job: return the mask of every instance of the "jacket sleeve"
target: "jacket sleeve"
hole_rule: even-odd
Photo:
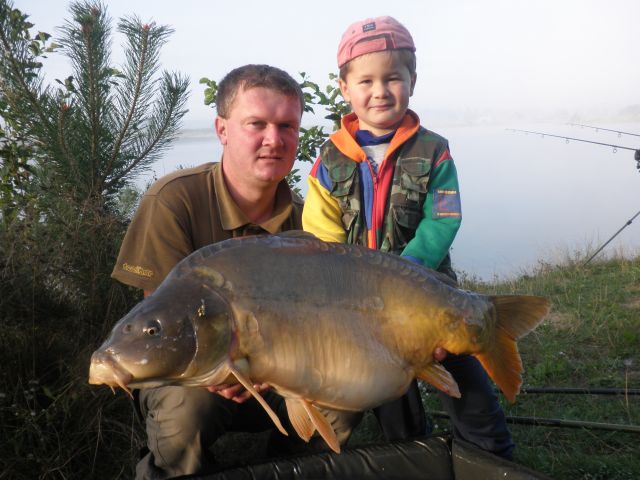
[[[327,171],[320,158],[318,158],[308,177],[308,191],[305,201],[302,217],[303,229],[324,241],[344,243],[346,242],[347,235],[342,223],[342,213],[338,201],[330,195],[332,185]]]
[[[426,266],[434,269],[438,267],[450,249],[461,223],[461,212],[459,188],[456,167],[446,145],[444,150],[436,162],[432,170],[428,185],[426,199],[423,206],[423,217],[419,224],[413,239],[409,241],[401,255],[417,258]]]
[[[173,206],[158,195],[145,194],[127,230],[115,265],[111,277],[123,283],[144,290],[155,290],[170,271],[179,261],[193,251],[193,239],[187,232],[183,222]]]

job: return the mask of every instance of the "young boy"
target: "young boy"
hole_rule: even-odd
[[[345,32],[338,48],[339,88],[354,111],[343,118],[341,127],[323,146],[308,179],[309,188],[303,212],[303,228],[324,240],[361,245],[401,255],[411,261],[442,272],[455,279],[448,252],[461,223],[461,214],[457,175],[446,139],[420,126],[419,117],[407,107],[416,83],[415,45],[409,31],[395,19],[385,16],[353,23]],[[462,396],[459,400],[440,394],[454,424],[454,435],[496,454],[511,458],[514,445],[502,411],[484,370],[473,357],[448,355],[443,364],[457,380]],[[388,440],[427,434],[425,414],[415,380],[406,395],[396,401],[378,408],[375,413]]]

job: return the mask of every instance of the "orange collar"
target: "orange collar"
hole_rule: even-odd
[[[334,144],[343,154],[357,162],[361,162],[366,160],[366,154],[358,144],[355,139],[355,134],[359,127],[359,120],[355,113],[352,112],[341,119],[341,128],[330,136],[330,139]],[[416,133],[420,125],[419,118],[415,112],[408,109],[391,142],[386,154],[385,159],[389,156],[400,146]]]

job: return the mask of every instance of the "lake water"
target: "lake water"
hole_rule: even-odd
[[[633,151],[619,149],[615,152],[608,147],[509,131],[505,127],[539,131],[640,149],[640,137],[597,131],[559,124],[529,125],[442,127],[433,130],[449,139],[452,154],[457,166],[462,196],[463,222],[453,246],[452,256],[455,268],[485,280],[509,277],[528,271],[539,261],[556,263],[575,251],[596,250],[640,210],[640,174],[636,168]],[[212,132],[188,131],[154,167],[155,176],[159,177],[174,170],[178,165],[191,166],[210,161],[219,161],[222,149]],[[601,255],[623,250],[628,256],[640,252],[640,217],[622,231],[605,249]],[[640,124],[598,124],[602,127],[640,134]],[[311,164],[295,165],[306,176]],[[305,193],[306,181],[299,186]]]

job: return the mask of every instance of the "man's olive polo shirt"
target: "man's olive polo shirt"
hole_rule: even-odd
[[[303,201],[290,190],[285,180],[279,184],[276,195],[276,202],[272,217],[259,225],[252,224],[240,210],[232,198],[225,184],[220,163],[207,163],[194,168],[179,170],[162,178],[153,184],[143,197],[124,238],[115,267],[112,273],[113,278],[125,284],[145,290],[155,290],[170,271],[179,261],[201,247],[235,237],[302,229],[301,216]]]

